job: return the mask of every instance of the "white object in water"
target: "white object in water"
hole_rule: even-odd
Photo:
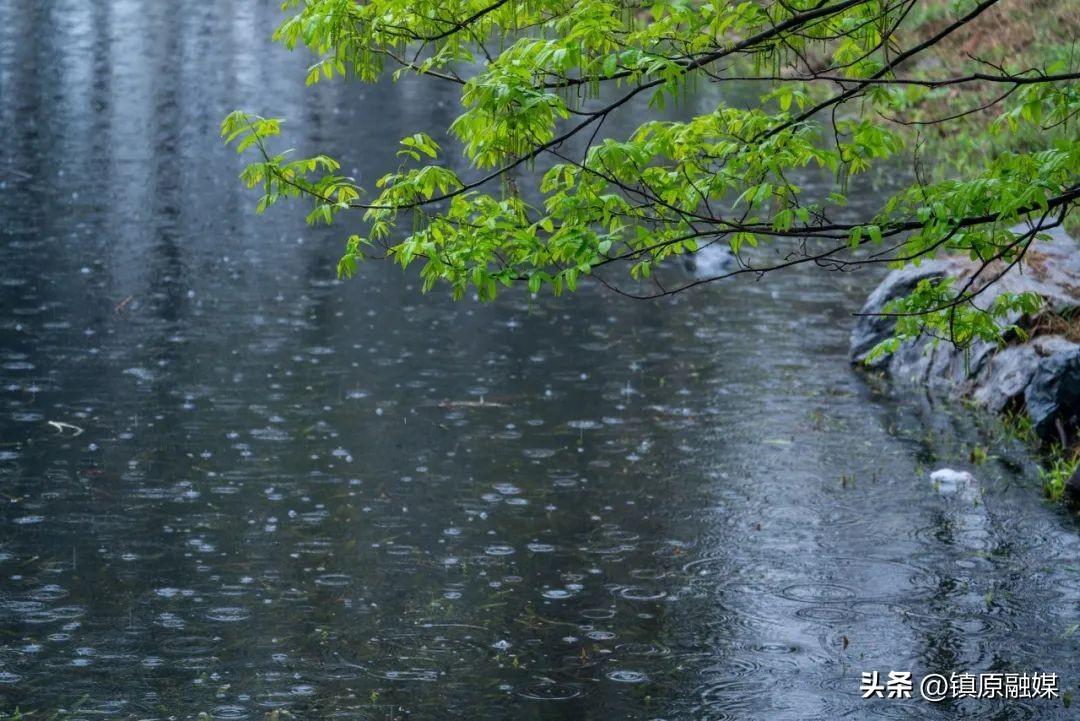
[[[710,278],[731,272],[739,267],[738,261],[729,248],[723,245],[715,243],[705,246],[685,257],[687,268],[696,278]]]
[[[959,471],[948,468],[943,468],[935,471],[930,474],[930,479],[937,487],[941,492],[952,493],[975,482],[975,478],[970,472],[964,471]]]

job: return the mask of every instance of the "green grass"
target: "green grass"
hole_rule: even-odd
[[[1044,492],[1048,498],[1054,501],[1061,500],[1065,492],[1066,484],[1080,465],[1080,455],[1076,452],[1062,451],[1059,446],[1051,450],[1051,457],[1039,471],[1042,478]]]
[[[1075,444],[1071,447],[1062,447],[1059,443],[1048,447],[1044,446],[1035,432],[1030,417],[1023,411],[1005,412],[1001,417],[1001,425],[1008,434],[1024,442],[1038,454],[1039,473],[1042,483],[1043,491],[1047,498],[1053,501],[1059,501],[1063,499],[1067,482],[1080,466],[1080,445]]]
[[[1036,69],[1043,71],[1059,62],[1073,68],[1080,57],[1080,13],[1076,12],[1075,0],[1004,0],[925,53],[913,66],[907,67],[904,74],[928,78],[959,76],[974,72],[997,72],[996,68],[1016,74]],[[1023,152],[1048,147],[1057,140],[1074,137],[1076,126],[1049,128],[1021,127],[1017,133],[992,133],[992,124],[1000,111],[996,104],[979,111],[999,94],[1002,88],[996,84],[971,83],[928,90],[913,88],[908,96],[907,120],[923,121],[969,113],[941,127],[932,124],[917,127],[924,167],[937,177],[964,173],[1003,151]],[[912,41],[944,27],[974,3],[969,0],[929,0],[919,3],[903,25]],[[1066,222],[1066,229],[1074,233],[1080,229],[1080,214],[1074,213]]]

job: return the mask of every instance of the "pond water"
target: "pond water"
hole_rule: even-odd
[[[909,391],[895,394],[849,369],[845,356],[851,317],[874,278],[809,272],[708,287],[659,304],[628,301],[592,288],[556,301],[512,292],[492,306],[419,293],[414,277],[375,263],[345,284],[332,275],[344,232],[306,229],[298,209],[255,217],[252,197],[235,180],[241,163],[215,137],[219,118],[236,106],[292,118],[290,143],[339,155],[365,186],[393,163],[393,144],[406,129],[446,127],[455,98],[433,83],[302,88],[306,57],[288,54],[267,40],[279,16],[276,2],[120,0],[0,0],[0,656],[0,711],[76,709],[68,718],[261,718],[277,708],[310,719],[601,719],[1068,718],[1063,701],[863,701],[860,672],[1057,672],[1063,692],[1076,687],[1080,633],[1080,540],[1067,512],[1042,500],[1031,460],[987,425]],[[927,476],[942,464],[974,470],[976,487],[938,489]],[[967,456],[974,443],[990,444],[995,457],[972,468]]]

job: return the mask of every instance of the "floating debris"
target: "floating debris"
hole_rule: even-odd
[[[52,427],[56,430],[58,435],[61,435],[68,431],[71,431],[70,437],[76,437],[84,433],[84,429],[73,424],[59,421],[47,421],[47,425]]]

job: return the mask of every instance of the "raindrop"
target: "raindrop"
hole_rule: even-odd
[[[615,670],[607,673],[607,678],[614,681],[622,683],[640,683],[647,680],[647,676],[643,673],[627,670]]]
[[[547,589],[540,594],[545,598],[555,600],[565,599],[571,597],[573,594],[569,591],[565,589]]]
[[[220,622],[236,622],[245,620],[250,617],[250,612],[245,609],[237,607],[220,607],[211,609],[206,613],[208,619]]]

